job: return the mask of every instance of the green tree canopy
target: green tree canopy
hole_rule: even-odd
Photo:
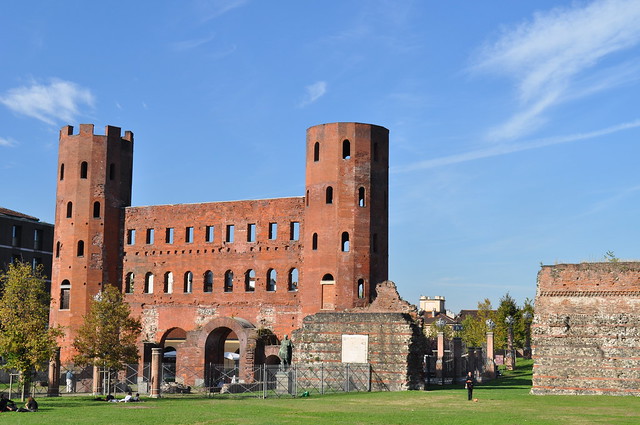
[[[474,316],[470,315],[465,318],[462,323],[463,327],[462,336],[463,341],[467,347],[482,347],[486,340],[486,333],[488,330],[486,326],[486,320],[491,319],[495,322],[495,315],[489,298],[483,301],[478,303],[478,313]]]
[[[137,339],[141,332],[141,324],[139,320],[131,317],[129,305],[123,302],[122,295],[118,289],[111,285],[105,285],[103,290],[94,297],[84,323],[79,329],[73,344],[78,353],[72,360],[79,365],[92,365],[110,369],[118,369],[128,363],[135,363],[139,358],[136,345]]]
[[[46,370],[49,361],[55,354],[57,347],[56,338],[62,335],[60,328],[49,328],[49,312],[50,298],[45,288],[45,282],[43,276],[43,266],[39,266],[34,270],[29,263],[16,262],[9,265],[8,270],[0,275],[0,353],[5,360],[4,369],[15,369],[20,373],[23,389],[30,381],[32,372]]]

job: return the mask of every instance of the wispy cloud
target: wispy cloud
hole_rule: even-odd
[[[324,81],[319,81],[305,87],[306,93],[305,97],[299,106],[302,107],[306,106],[316,101],[321,97],[326,94],[327,88],[327,83]]]
[[[454,155],[418,162],[404,166],[391,168],[391,172],[400,173],[428,169],[470,161],[513,153],[521,151],[539,148],[559,144],[579,141],[607,135],[621,131],[640,127],[640,119],[595,131],[564,136],[545,138],[530,141],[516,144],[502,144],[484,149],[476,150],[460,154]]]
[[[218,17],[232,10],[242,6],[248,2],[248,0],[200,0],[198,4],[202,17],[202,21],[206,22],[207,21]]]
[[[210,42],[216,37],[213,35],[209,35],[211,36],[200,38],[171,43],[169,46],[172,50],[179,51],[184,51],[193,49]]]
[[[0,137],[0,147],[12,147],[16,146],[16,142],[11,139]]]
[[[94,97],[89,89],[83,88],[72,82],[60,80],[53,80],[48,84],[39,84],[34,82],[29,86],[24,86],[11,89],[4,95],[0,97],[0,102],[16,113],[35,118],[49,124],[54,125],[59,122],[72,122],[80,112],[80,107],[84,105],[94,107]]]
[[[532,20],[521,24],[514,28],[506,28],[496,42],[485,45],[474,62],[473,70],[502,74],[516,81],[519,110],[509,119],[489,132],[488,138],[496,141],[517,139],[537,128],[545,122],[544,113],[550,108],[575,96],[572,92],[578,79],[585,71],[590,70],[605,57],[610,58],[612,53],[631,48],[640,42],[640,3],[636,0],[598,0],[587,4],[575,3],[570,7],[561,7],[535,14]],[[628,73],[617,71],[621,78],[617,80],[601,72],[602,81],[592,83],[603,89],[603,85],[610,88],[628,80]]]

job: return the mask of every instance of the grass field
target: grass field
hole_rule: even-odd
[[[436,424],[440,425],[473,424],[491,425],[498,424],[518,425],[523,424],[583,425],[588,424],[640,424],[640,397],[580,396],[529,396],[531,381],[530,364],[525,364],[497,381],[477,386],[473,393],[479,402],[468,402],[466,392],[462,387],[448,387],[424,391],[337,394],[304,398],[260,399],[206,398],[165,398],[145,401],[141,403],[110,403],[93,401],[92,397],[70,396],[55,398],[38,398],[41,409],[38,413],[1,413],[0,420],[1,424],[130,424],[135,425],[158,424],[313,424]]]

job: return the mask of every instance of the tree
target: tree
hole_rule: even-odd
[[[486,334],[487,330],[486,325],[486,320],[491,319],[495,321],[495,315],[492,309],[491,301],[488,298],[483,301],[478,303],[478,313],[474,316],[470,315],[465,318],[462,323],[463,327],[462,336],[463,341],[467,347],[482,347],[486,339]]]
[[[134,363],[139,359],[136,343],[137,339],[141,332],[141,324],[138,319],[130,317],[130,310],[129,305],[123,302],[122,295],[118,289],[111,285],[105,285],[103,290],[95,296],[91,303],[89,311],[85,318],[83,325],[79,328],[73,345],[78,353],[73,359],[74,363],[82,366],[91,365],[110,370],[122,368],[126,363]]]
[[[522,322],[521,317],[522,312],[516,303],[515,299],[512,298],[508,292],[500,299],[500,304],[497,310],[496,319],[496,325],[494,341],[497,347],[506,347],[507,343],[508,326],[505,322],[506,316],[511,316],[514,318],[515,322],[513,326],[514,334],[514,344],[521,347],[523,343],[524,339],[523,333],[519,333],[519,323]]]
[[[0,275],[0,353],[5,360],[4,369],[14,369],[19,372],[22,389],[22,400],[30,383],[33,372],[46,370],[49,361],[55,354],[57,347],[56,339],[63,334],[59,327],[49,328],[49,312],[50,298],[45,288],[45,282],[43,276],[43,269],[41,265],[33,269],[29,263],[15,262],[9,265],[8,270]]]

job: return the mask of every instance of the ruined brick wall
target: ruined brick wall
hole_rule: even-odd
[[[615,263],[590,263],[543,266],[538,275],[538,284],[535,305],[535,316],[532,328],[532,342],[534,369],[532,394],[589,394],[640,395],[640,291],[640,262],[620,262]]]
[[[368,335],[367,361],[372,367],[372,391],[389,390],[393,391],[422,388],[424,382],[422,376],[422,364],[426,346],[426,339],[417,320],[417,309],[399,296],[395,283],[391,281],[384,281],[376,286],[376,298],[368,307],[351,309],[347,312],[335,313],[319,313],[305,317],[302,328],[294,333],[292,339],[294,346],[294,361],[305,363],[327,362],[332,363],[342,363],[343,335]]]

